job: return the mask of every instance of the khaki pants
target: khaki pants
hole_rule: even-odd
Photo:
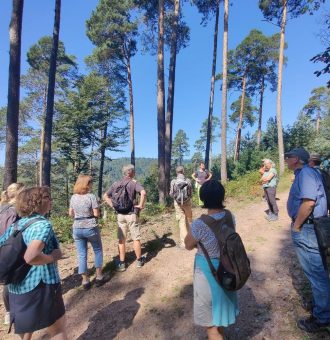
[[[175,201],[174,200],[174,204],[176,215],[176,220],[177,220],[179,224],[180,234],[180,239],[181,245],[184,245],[184,240],[186,236],[189,229],[189,226],[192,222],[192,211],[191,200],[190,200],[181,205],[180,205]]]
[[[118,228],[118,233],[117,235],[119,240],[127,239],[127,235],[128,231],[130,232],[132,240],[137,241],[135,240],[140,240],[141,236],[140,235],[140,228],[138,223],[138,219],[137,215],[135,213],[131,214],[123,215],[125,214],[118,214],[117,216]]]

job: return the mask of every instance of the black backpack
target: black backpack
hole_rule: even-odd
[[[24,242],[22,232],[34,223],[43,219],[39,218],[34,218],[25,224],[24,227],[19,230],[18,231],[17,226],[18,222],[15,223],[13,232],[4,244],[0,248],[0,283],[5,285],[10,284],[15,284],[19,283],[24,280],[30,269],[31,265],[27,264],[24,259],[24,255],[27,248],[27,246]]]
[[[231,291],[240,290],[246,282],[251,274],[250,263],[248,258],[242,241],[238,233],[235,232],[233,220],[231,213],[227,210],[225,210],[225,216],[220,220],[216,220],[210,216],[206,215],[202,215],[200,218],[212,231],[215,235],[218,241],[220,250],[220,263],[218,269],[216,270],[212,263],[208,254],[203,244],[200,241],[199,244],[208,262],[212,274],[217,282],[225,289]]]
[[[330,175],[324,170],[320,169],[320,173],[321,175],[324,188],[326,196],[327,202],[327,207],[329,212],[330,210]]]
[[[112,203],[113,207],[116,211],[117,212],[121,214],[127,214],[132,211],[133,206],[133,202],[131,198],[129,196],[127,189],[128,184],[131,182],[131,179],[124,179],[116,184],[113,192],[111,198]]]

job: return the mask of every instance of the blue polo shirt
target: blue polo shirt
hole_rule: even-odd
[[[295,219],[297,217],[298,211],[303,200],[304,199],[310,199],[315,201],[315,205],[313,213],[314,218],[322,217],[327,215],[327,202],[325,192],[320,174],[316,170],[312,168],[307,165],[300,169],[296,169],[294,173],[295,175],[295,179],[291,187],[287,204],[287,210],[290,217]]]

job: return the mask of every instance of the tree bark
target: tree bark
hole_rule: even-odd
[[[205,154],[205,165],[207,169],[209,168],[210,164],[210,156],[212,128],[213,107],[214,99],[214,94],[216,66],[217,50],[218,34],[219,12],[219,6],[220,2],[221,1],[217,0],[217,5],[215,21],[214,35],[213,52],[212,69],[211,80],[211,84],[209,104],[208,122],[207,129],[206,147]]]
[[[104,162],[105,158],[105,145],[104,143],[107,137],[107,124],[106,124],[102,132],[101,142],[100,155],[100,165],[99,172],[98,191],[98,197],[100,198],[102,197],[103,181]]]
[[[176,58],[177,52],[177,31],[178,21],[180,9],[180,0],[175,0],[174,5],[174,17],[171,35],[170,61],[169,68],[168,92],[167,103],[167,108],[165,124],[165,196],[168,196],[170,187],[171,160],[172,145],[173,125],[174,104],[175,82]]]
[[[18,136],[19,114],[20,87],[21,43],[22,21],[24,0],[13,0],[13,4],[11,20],[9,29],[10,45],[10,52],[8,88],[8,100],[6,122],[7,122],[6,131],[6,150],[5,154],[4,177],[3,188],[6,189],[12,183],[17,182],[17,170],[18,148]]]
[[[283,70],[284,58],[285,36],[286,19],[287,13],[287,0],[283,0],[283,11],[281,23],[280,38],[279,64],[278,69],[278,75],[277,98],[277,103],[276,116],[277,120],[278,140],[279,162],[280,174],[283,174],[285,169],[284,156],[284,143],[283,139],[282,116],[282,109],[281,105],[282,95],[282,80]]]
[[[260,93],[259,111],[258,123],[257,140],[257,146],[259,149],[261,141],[262,125],[262,120],[263,106],[264,88],[264,84],[265,80],[264,76],[262,77]]]
[[[223,76],[222,87],[222,101],[221,124],[221,181],[224,185],[227,181],[227,149],[226,145],[227,133],[227,77],[227,69],[228,47],[228,31],[229,9],[229,0],[224,0],[224,22],[223,45],[223,68],[222,72]]]
[[[319,133],[320,123],[321,118],[320,113],[320,112],[317,113],[316,124],[316,131],[317,135]]]
[[[56,76],[57,58],[59,38],[60,20],[61,0],[56,0],[55,5],[55,15],[53,35],[53,42],[50,63],[49,76],[48,83],[47,106],[45,121],[45,143],[43,155],[42,183],[44,185],[51,186],[51,143],[52,135],[53,119],[54,105],[55,83]]]
[[[129,90],[130,111],[130,142],[131,160],[131,164],[135,166],[135,139],[134,134],[135,130],[134,125],[134,114],[133,89],[131,73],[131,67],[130,56],[127,56],[127,78]]]
[[[41,123],[41,127],[40,146],[40,151],[39,170],[39,185],[42,186],[42,177],[43,161],[43,157],[45,141],[45,135],[44,128],[45,122],[44,124],[46,114],[47,106],[47,86],[45,86],[44,91],[43,104],[42,108]]]
[[[157,72],[157,123],[158,133],[158,160],[159,174],[158,181],[159,203],[164,205],[165,201],[165,104],[164,81],[164,0],[159,0],[159,4],[158,33],[158,50],[157,65],[158,63]]]
[[[237,132],[235,145],[234,160],[236,163],[239,159],[240,148],[241,138],[241,132],[243,123],[243,119],[245,102],[246,82],[246,74],[243,75],[242,84],[242,91],[240,107],[239,121],[238,122]]]

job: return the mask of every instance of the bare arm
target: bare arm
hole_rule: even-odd
[[[98,218],[99,216],[100,218],[100,209],[99,208],[95,208],[94,210],[93,208],[93,216]]]
[[[112,208],[113,207],[112,202],[110,198],[107,193],[104,193],[103,198],[103,199],[109,206],[110,207]]]
[[[47,255],[41,252],[43,251],[45,245],[43,241],[37,240],[33,240],[29,245],[24,255],[24,259],[28,264],[33,265],[42,265],[52,263],[58,260],[62,257],[62,253],[60,249],[54,249],[51,254]]]
[[[197,181],[197,179],[195,173],[196,172],[194,172],[191,177],[196,181]]]
[[[197,242],[193,236],[191,232],[192,231],[189,231],[186,236],[184,240],[185,246],[187,250],[191,250],[195,248],[197,246]]]
[[[209,171],[208,176],[206,180],[210,180],[212,178],[213,174],[210,172]]]
[[[146,191],[144,190],[143,189],[140,193],[140,201],[138,205],[135,205],[135,208],[142,209],[140,210],[144,209],[146,201]]]
[[[68,214],[70,217],[74,217],[75,216],[74,211],[72,208],[69,208]]]
[[[315,201],[310,199],[303,199],[303,200],[302,204],[301,204],[296,218],[293,226],[293,230],[296,231],[300,231],[303,224],[305,220],[309,217],[313,210],[315,205]]]
[[[273,173],[271,173],[267,176],[262,178],[261,180],[263,184],[268,182],[276,175]]]

